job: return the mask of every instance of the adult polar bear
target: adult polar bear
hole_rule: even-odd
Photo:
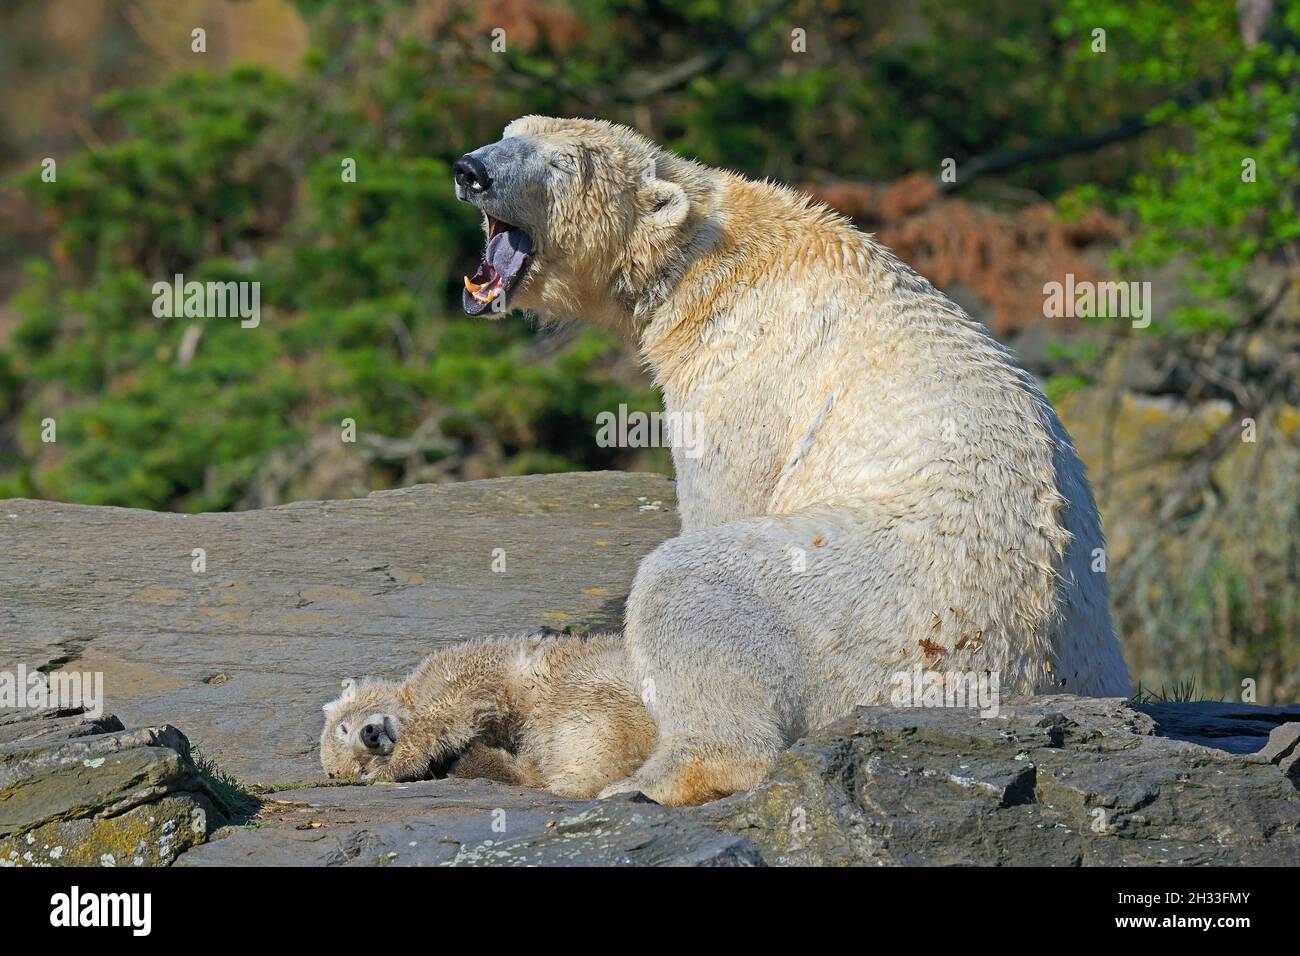
[[[692,414],[703,436],[703,454],[674,453],[682,531],[641,562],[626,609],[626,645],[634,682],[643,688],[659,733],[654,753],[638,772],[610,790],[638,789],[662,803],[691,803],[756,785],[781,750],[805,731],[846,714],[857,704],[887,701],[897,675],[915,667],[997,673],[1004,694],[1062,690],[1088,695],[1126,695],[1129,677],[1110,622],[1106,576],[1093,569],[1104,539],[1081,461],[1053,410],[1029,375],[977,323],[872,238],[802,194],[681,159],[627,128],[601,121],[526,116],[508,125],[501,140],[468,153],[455,164],[456,194],[484,212],[488,241],[481,266],[466,282],[463,307],[472,315],[528,308],[548,320],[579,318],[632,334],[672,413]]]

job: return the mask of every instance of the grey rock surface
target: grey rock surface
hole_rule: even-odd
[[[1253,754],[1257,760],[1277,765],[1282,772],[1300,788],[1300,722],[1292,721],[1275,727],[1271,732],[1265,747]]]
[[[115,716],[91,720],[79,714],[50,710],[19,716],[11,712],[0,717],[0,866],[154,866],[171,864],[182,851],[205,840],[210,830],[226,822],[232,808],[192,761],[187,738],[172,726],[125,730]]]
[[[514,836],[507,840],[487,842],[461,848],[449,864],[453,866],[643,866],[754,867],[766,865],[748,839],[702,825],[687,814],[658,806],[636,794],[593,803],[560,816],[541,831]]]
[[[1300,793],[1281,767],[1284,729],[1300,716],[1300,706],[1281,708],[1193,703],[1144,706],[1117,699],[1092,699],[1061,695],[1004,705],[998,718],[982,718],[970,710],[866,708],[794,744],[759,788],[692,811],[701,819],[748,838],[769,864],[958,865],[1300,865]],[[1161,722],[1197,739],[1226,739],[1240,749],[1243,723],[1258,727],[1250,756],[1161,735]],[[1270,731],[1278,732],[1277,757],[1264,750]]]
[[[611,472],[527,477],[409,488],[351,500],[299,503],[253,512],[187,515],[17,499],[0,501],[0,669],[51,667],[104,673],[105,708],[131,727],[170,723],[185,729],[201,753],[241,780],[260,783],[323,782],[317,758],[321,705],[337,694],[341,678],[372,674],[399,676],[440,645],[473,637],[528,632],[538,627],[617,630],[637,561],[678,529],[672,481],[662,476]],[[193,571],[193,549],[205,550],[206,571]],[[494,548],[504,555],[504,572],[493,573]]]
[[[1287,721],[1300,720],[1300,706],[1285,708],[1260,707],[1255,705],[1208,701],[1198,701],[1191,705],[1185,702],[1166,702],[1140,705],[1140,710],[1152,719],[1155,731],[1160,735],[1238,754],[1249,754],[1260,750],[1272,732]]]
[[[442,865],[451,861],[463,845],[506,839],[510,834],[543,830],[550,821],[580,804],[543,792],[503,786],[489,781],[447,779],[404,784],[366,785],[336,785],[283,791],[265,796],[253,822],[216,834],[210,843],[187,854],[180,863],[189,866],[287,865],[299,866],[374,865]]]
[[[267,797],[252,824],[225,829],[206,844],[189,850],[177,864],[185,866],[437,866],[756,866],[763,862],[747,840],[713,828],[680,812],[629,799],[598,801],[565,799],[544,792],[506,786],[488,781],[447,779],[407,784],[336,786],[287,791]]]

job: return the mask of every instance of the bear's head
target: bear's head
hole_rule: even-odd
[[[340,697],[324,706],[325,724],[321,738],[321,760],[323,769],[330,777],[349,778],[361,777],[382,764],[393,751],[401,731],[403,711],[399,699],[400,683],[387,681],[347,679],[342,682],[343,691]]]
[[[667,153],[631,129],[603,121],[526,116],[508,124],[500,140],[469,152],[454,164],[456,198],[477,206],[483,213],[487,243],[478,269],[466,279],[461,301],[467,314],[499,316],[515,308],[532,310],[548,320],[581,317],[610,324],[626,318],[635,301],[681,250],[681,233],[691,214],[691,202],[682,186],[703,168]]]

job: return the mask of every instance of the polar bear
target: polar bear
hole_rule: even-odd
[[[887,702],[899,676],[915,668],[997,673],[1003,693],[1068,692],[1105,697],[1129,692],[1129,676],[1111,624],[1102,530],[1084,468],[1059,419],[1032,378],[986,330],[874,239],[807,195],[680,158],[626,127],[602,121],[527,116],[510,123],[500,140],[466,154],[454,164],[455,195],[482,211],[487,241],[481,264],[466,280],[462,303],[467,314],[497,316],[522,308],[548,321],[579,319],[626,332],[653,374],[669,414],[690,416],[698,435],[691,455],[673,448],[682,529],[640,563],[628,600],[624,630],[631,674],[658,729],[657,744],[646,764],[606,791],[639,790],[663,804],[695,803],[754,786],[789,742],[863,704]]]
[[[328,776],[386,781],[407,781],[446,776],[486,778],[520,786],[541,787],[564,796],[589,797],[635,772],[652,752],[657,731],[630,680],[622,640],[619,636],[599,635],[586,638],[540,633],[518,638],[484,639],[451,646],[433,653],[402,681],[344,679],[342,695],[324,706],[325,722],[320,741],[321,763]]]

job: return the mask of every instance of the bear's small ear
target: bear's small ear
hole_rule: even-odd
[[[676,230],[685,220],[689,212],[689,201],[683,189],[676,183],[661,179],[656,179],[649,183],[649,197],[651,210],[646,221],[655,232]]]
[[[336,713],[346,705],[354,701],[356,697],[356,679],[348,678],[340,682],[344,692],[335,700],[325,704],[322,709],[327,716],[331,716]]]

